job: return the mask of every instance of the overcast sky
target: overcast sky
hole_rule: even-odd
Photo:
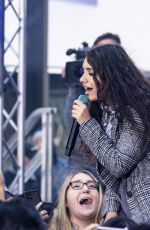
[[[105,32],[111,32],[116,33],[121,36],[122,44],[128,53],[137,65],[141,68],[145,70],[150,70],[150,31],[148,26],[150,19],[150,0],[97,0],[97,4],[80,4],[78,0],[75,4],[75,0],[49,0],[49,35],[48,42],[49,40],[48,55],[48,66],[53,67],[59,67],[63,66],[65,62],[71,58],[66,57],[65,53],[67,49],[72,48],[76,48],[81,47],[81,42],[86,41],[91,45],[97,36]]]
[[[70,48],[74,48],[78,49],[83,41],[86,41],[91,46],[96,37],[103,33],[108,32],[117,33],[121,38],[123,47],[124,47],[133,60],[141,69],[150,71],[150,31],[149,27],[150,17],[150,0],[49,0],[48,10],[49,14],[48,25],[48,69],[51,72],[61,72],[61,68],[65,65],[66,61],[72,61],[71,57],[66,56],[66,51]],[[5,38],[12,37],[13,33],[17,29],[18,23],[16,18],[11,10],[7,10],[5,13],[5,22],[7,25],[5,28]],[[5,63],[11,65],[16,65],[18,61],[18,58],[13,50],[9,49],[5,56]],[[17,36],[13,42],[13,49],[18,49],[18,39]],[[20,2],[16,0],[13,2],[15,6]]]

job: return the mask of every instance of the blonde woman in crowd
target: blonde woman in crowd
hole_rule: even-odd
[[[79,170],[71,173],[66,179],[60,191],[58,204],[50,223],[49,230],[76,230],[74,229],[83,230],[95,230],[98,225],[101,221],[101,213],[103,198],[102,189],[100,184],[94,175],[90,172],[86,170]]]

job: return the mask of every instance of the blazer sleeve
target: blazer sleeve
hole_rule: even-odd
[[[80,126],[79,134],[84,143],[88,146],[91,151],[96,157],[100,164],[104,166],[115,178],[123,177],[131,170],[136,166],[136,164],[144,158],[144,155],[142,147],[143,127],[142,121],[138,118],[136,118],[136,122],[138,123],[139,129],[142,131],[138,132],[132,129],[130,123],[126,121],[123,122],[119,131],[119,136],[116,141],[113,141],[105,132],[95,118],[93,118],[88,121]]]
[[[114,211],[119,212],[121,208],[120,200],[118,195],[111,189],[113,188],[108,188],[110,189],[106,189],[105,197],[104,199],[104,203],[102,211],[102,215],[104,218],[106,214],[110,211]]]

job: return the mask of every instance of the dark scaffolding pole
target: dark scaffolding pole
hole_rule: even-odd
[[[3,72],[4,68],[4,0],[1,0],[0,3],[0,174],[2,174],[2,151],[3,153],[2,146],[3,146],[2,141],[2,135],[3,129],[2,127],[3,121],[2,117],[3,118],[2,114],[3,106],[3,80],[4,76],[3,78],[4,70]]]

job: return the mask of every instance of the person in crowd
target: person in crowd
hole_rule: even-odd
[[[116,45],[121,45],[121,40],[119,36],[119,35],[108,32],[109,33],[105,33],[101,35],[96,38],[93,44],[93,46],[100,45],[105,45],[109,44]]]
[[[13,161],[10,168],[9,166],[8,169],[4,174],[5,178],[5,183],[8,188],[11,184],[16,175],[17,171],[16,167]],[[25,142],[25,146],[24,161],[24,166],[26,167],[32,158],[35,156],[36,152],[37,151],[33,150],[33,145],[27,142]],[[25,190],[31,189],[35,189],[36,187],[36,182],[34,178],[30,178],[30,179],[25,185]],[[16,159],[16,163],[18,161],[17,156],[17,150],[16,148],[14,152],[13,155],[14,153],[14,158]]]
[[[26,203],[19,199],[13,199],[6,202],[0,202],[0,229],[3,230],[27,230],[46,230],[46,227],[41,219],[40,215],[38,213],[35,209],[28,205]]]
[[[69,166],[65,159],[57,154],[56,151],[55,145],[54,144],[52,150],[53,148],[52,154],[53,152],[52,162],[53,169],[52,167],[52,200],[54,204],[58,198],[58,192],[68,172],[68,168]],[[40,129],[33,134],[32,143],[34,147],[32,148],[37,151],[40,156],[42,153],[42,132]],[[37,185],[38,186],[33,189],[36,189],[40,191],[41,185],[41,161],[39,161],[39,166],[34,174],[36,181]]]
[[[150,103],[150,86],[145,80],[141,73],[128,55],[122,47],[118,45],[109,45],[96,46],[89,50],[83,64],[83,74],[80,80],[85,90],[85,94],[88,98],[90,102],[90,109],[79,100],[75,100],[72,110],[72,116],[80,125],[79,134],[86,149],[85,151],[97,158],[97,164],[96,169],[101,180],[105,184],[106,188],[105,200],[103,214],[106,220],[117,215],[125,215],[133,220],[137,223],[150,223],[150,166]]]
[[[70,172],[70,173],[64,182],[60,190],[58,204],[50,223],[49,230],[61,230],[59,229],[71,230],[75,229],[82,230],[91,230],[95,228],[101,220],[101,214],[103,199],[102,187],[93,173],[87,170],[83,169],[77,169]]]
[[[9,202],[7,201],[20,200],[26,202],[27,205],[30,206],[31,206],[32,202],[32,199],[27,201],[26,199],[25,201],[25,197],[24,194],[20,195],[15,195],[9,192],[5,186],[5,183],[3,175],[1,173],[0,178],[0,201]],[[38,202],[40,203],[35,204],[35,206],[32,205],[34,209],[35,208],[38,211],[40,216],[43,221],[43,223],[45,223],[49,220],[50,216],[51,212],[50,214],[48,207],[47,209],[45,205],[47,203],[43,202],[45,203],[42,202]],[[51,208],[50,212],[53,209],[52,204],[51,202]],[[9,206],[7,207],[6,205],[6,211],[7,209],[8,207],[9,209]],[[1,206],[0,208],[0,213],[1,211]],[[14,206],[15,208],[15,204],[14,202]],[[4,204],[3,202],[2,204]],[[1,230],[1,226],[0,228]]]
[[[43,223],[47,224],[49,222],[51,214],[53,211],[54,207],[53,203],[44,202],[40,201],[42,202],[37,203],[35,207],[36,210],[38,211],[41,218],[43,222]]]

